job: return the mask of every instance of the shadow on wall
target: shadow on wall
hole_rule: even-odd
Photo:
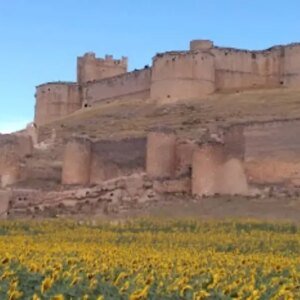
[[[110,179],[143,171],[145,163],[146,143],[146,138],[137,138],[125,139],[117,141],[110,141],[106,140],[92,143],[89,139],[77,137],[75,137],[68,142],[65,150],[63,166],[62,183],[68,185],[72,184],[77,185],[81,185],[98,184]]]
[[[248,185],[273,185],[280,184],[288,186],[300,186],[300,145],[297,138],[300,131],[300,120],[292,122],[272,122],[249,125],[241,124],[224,129],[223,142],[212,142],[199,144],[193,141],[179,139],[173,131],[168,129],[154,130],[148,134],[147,143],[145,139],[131,139],[116,141],[102,141],[92,144],[89,140],[77,138],[69,142],[66,148],[63,172],[63,183],[83,185],[98,184],[110,179],[142,172],[146,169],[147,176],[154,182],[154,186],[158,192],[175,193],[185,193],[202,196],[211,196],[216,194],[227,195],[249,195],[254,191]]]
[[[200,196],[206,195],[211,196],[217,194],[226,194],[230,195],[237,194],[248,194],[249,191],[242,161],[238,158],[232,158],[228,153],[224,144],[218,143],[213,143],[200,145],[190,142],[183,143],[178,140],[173,132],[163,131],[158,132],[151,132],[148,136],[146,169],[148,176],[155,180],[162,181],[166,183],[158,185],[161,192],[165,185],[166,191],[175,183],[178,187],[182,182],[182,192],[186,192],[186,178],[191,176],[188,170],[192,170],[192,177],[191,190],[188,192]]]

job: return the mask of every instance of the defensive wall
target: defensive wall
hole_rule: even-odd
[[[25,189],[23,193],[15,186],[27,176],[22,168],[23,160],[32,153],[32,146],[30,137],[7,135],[0,136],[0,174],[1,182],[0,197],[7,199],[0,211],[7,210],[9,205],[15,213],[28,210],[34,214],[48,214],[54,211],[64,213],[92,212],[99,207],[104,210],[115,210],[150,201],[158,201],[166,195],[181,195],[201,197],[219,195],[235,195],[256,196],[271,192],[276,196],[285,191],[283,195],[297,195],[300,190],[300,143],[298,138],[300,131],[300,120],[260,122],[238,124],[218,129],[219,135],[215,141],[195,140],[184,139],[168,128],[152,129],[146,138],[130,138],[112,141],[108,140],[92,141],[85,137],[71,137],[66,145],[61,170],[61,185],[53,191],[45,189]]]
[[[69,114],[80,109],[81,107],[80,88],[77,83],[67,82],[50,82],[37,86],[36,91],[35,120],[35,124],[39,125],[47,123]]]
[[[152,69],[143,69],[112,77],[87,83],[82,86],[82,102],[83,107],[91,106],[102,101],[107,101],[115,99],[123,100],[136,98],[141,100],[150,98],[151,70]]]
[[[31,155],[33,151],[33,145],[32,140],[30,136],[23,136],[4,134],[6,135],[0,135],[0,187],[4,188],[4,187],[12,185],[16,183],[20,180],[24,179],[25,176],[22,161],[24,158]]]
[[[63,160],[62,177],[62,183],[65,185],[89,185],[100,184],[105,181],[122,176],[127,176],[144,171],[146,148],[146,138],[131,138],[114,141],[104,140],[93,142],[85,137],[74,137],[69,140],[66,146]]]
[[[145,172],[152,180],[157,181],[155,185],[161,193],[165,189],[169,192],[183,192],[196,195],[235,194],[242,194],[247,195],[251,193],[251,188],[257,188],[267,186],[300,187],[300,143],[298,137],[300,133],[300,119],[291,121],[277,121],[248,124],[238,124],[225,128],[220,129],[221,134],[217,140],[208,142],[182,139],[177,137],[176,133],[169,129],[154,130],[148,133],[147,141],[141,138],[116,141],[99,141],[93,145],[88,158],[83,157],[85,152],[80,148],[82,143],[78,143],[78,155],[76,150],[69,151],[69,146],[66,147],[65,159],[68,163],[67,168],[72,170],[71,175],[79,177],[73,182],[63,181],[64,184],[75,184],[83,185],[98,184],[114,178]],[[87,163],[88,171],[74,171],[74,164],[81,168]],[[91,174],[83,179],[83,174]],[[73,155],[79,156],[74,160]]]
[[[36,97],[35,122],[38,125],[44,124],[69,114],[81,108],[91,107],[95,104],[111,100],[142,99],[140,100],[152,99],[159,103],[172,103],[183,99],[200,98],[216,92],[229,91],[238,91],[247,89],[274,88],[282,87],[291,88],[297,88],[300,83],[300,44],[291,44],[284,46],[277,46],[261,51],[250,51],[231,48],[215,47],[211,41],[205,40],[195,40],[190,42],[190,49],[186,51],[173,51],[154,55],[152,66],[131,72],[127,72],[127,58],[115,59],[111,56],[107,56],[103,59],[97,58],[94,53],[88,53],[77,59],[77,83],[71,83],[57,82],[44,84],[37,86]]]

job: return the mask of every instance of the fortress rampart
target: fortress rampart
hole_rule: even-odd
[[[35,123],[39,125],[47,123],[52,121],[56,119],[67,115],[71,113],[80,109],[81,105],[80,92],[79,85],[75,83],[63,82],[54,82],[50,83],[46,83],[36,87],[36,95],[35,118]]]
[[[229,91],[238,91],[247,89],[276,88],[281,87],[294,88],[300,85],[300,44],[292,44],[284,46],[277,46],[261,51],[251,51],[218,47],[214,46],[212,41],[206,40],[195,40],[190,42],[190,49],[186,51],[173,51],[155,55],[151,68],[146,65],[145,69],[127,72],[127,58],[116,60],[111,56],[107,56],[103,59],[97,58],[94,53],[88,53],[77,59],[77,83],[58,82],[43,84],[37,87],[36,98],[35,123],[39,125],[47,123],[71,113],[81,108],[90,107],[100,102],[115,100],[123,100],[137,98],[143,100],[150,99],[155,100],[159,103],[172,103],[182,99],[200,98],[216,92]]]
[[[22,178],[32,180],[33,173],[24,173],[22,166],[26,160],[24,158],[31,155],[30,138],[14,135],[0,135],[0,199],[0,213],[7,211],[17,215],[22,212],[26,214],[53,216],[53,211],[61,214],[92,213],[97,209],[113,213],[150,202],[156,202],[172,196],[199,198],[227,195],[244,195],[248,197],[258,197],[288,195],[298,195],[300,186],[300,143],[298,138],[300,129],[300,119],[293,120],[245,122],[218,128],[218,137],[213,133],[210,138],[196,139],[183,138],[173,129],[166,127],[151,128],[146,137],[128,138],[117,140],[94,140],[81,136],[69,138],[66,144],[62,163],[56,172],[61,183],[53,190],[22,187]],[[47,180],[51,179],[49,168]],[[11,193],[8,199],[5,193]]]
[[[108,78],[87,83],[82,87],[82,95],[83,107],[88,106],[104,101],[115,99],[131,99],[135,98],[140,99],[146,99],[150,98],[151,73],[151,69],[144,69],[131,72],[113,77]]]

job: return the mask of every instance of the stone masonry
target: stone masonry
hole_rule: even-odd
[[[143,69],[127,72],[127,58],[115,59],[111,56],[107,55],[104,59],[96,57],[94,53],[87,53],[77,59],[77,82],[55,82],[45,83],[36,87],[35,123],[39,126],[63,117],[82,108],[91,107],[98,103],[116,100],[138,99],[145,100],[150,99],[162,104],[167,103],[173,103],[179,100],[205,97],[210,94],[222,91],[237,91],[249,89],[264,89],[280,87],[295,88],[300,85],[300,44],[291,44],[283,46],[277,46],[261,51],[252,51],[214,46],[213,42],[208,40],[192,40],[188,51],[174,51],[156,54],[153,59],[152,66],[147,66]]]

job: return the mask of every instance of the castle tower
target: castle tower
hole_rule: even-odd
[[[79,90],[79,86],[75,83],[70,82],[52,82],[48,83],[42,84],[36,87],[36,91],[35,98],[36,96],[35,115],[35,124],[39,126],[50,122],[67,115],[81,108],[81,102]]]
[[[0,170],[0,187],[4,188],[8,186],[12,185],[18,182],[20,178],[21,175],[20,160],[17,154],[9,146],[2,149],[1,149]]]
[[[147,174],[151,177],[158,178],[163,178],[172,177],[175,175],[176,161],[176,137],[174,133],[165,131],[152,132],[148,134],[147,143],[146,166],[146,170]]]
[[[170,52],[156,55],[153,59],[152,76],[151,89],[150,94],[152,99],[157,99],[161,103],[173,103],[180,99],[187,99],[198,98],[212,94],[215,90],[215,75],[214,56],[208,51],[200,51]]]
[[[30,137],[9,134],[5,135],[0,135],[0,187],[4,188],[8,186],[12,185],[16,183],[20,180],[22,180],[26,177],[25,170],[22,166],[22,159],[27,156],[31,156],[33,149],[32,142]]]
[[[285,47],[282,52],[283,68],[283,79],[282,84],[287,87],[290,88],[299,88],[300,78],[300,44],[293,44]]]
[[[74,137],[67,143],[64,155],[62,175],[62,183],[68,185],[85,185],[89,184],[90,176],[91,163],[92,151],[92,144],[90,140],[85,138]]]
[[[77,82],[80,84],[105,78],[112,77],[117,75],[126,73],[127,69],[128,61],[126,57],[123,57],[119,60],[113,59],[113,56],[107,54],[104,59],[102,58],[96,58],[95,53],[90,52],[85,54],[81,57],[77,57]]]

